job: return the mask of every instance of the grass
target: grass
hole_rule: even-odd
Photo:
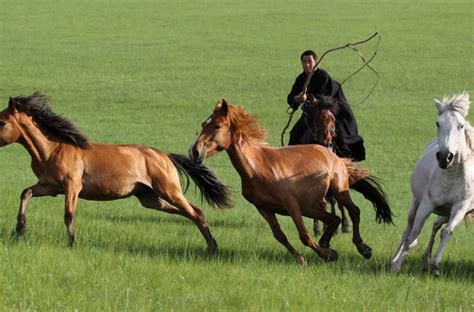
[[[224,96],[230,102],[244,105],[260,119],[262,126],[269,129],[269,144],[278,145],[281,131],[287,120],[285,99],[293,80],[300,71],[298,56],[304,49],[313,48],[318,52],[367,37],[377,30],[382,34],[380,50],[373,64],[382,77],[377,89],[365,103],[355,104],[367,94],[375,79],[369,72],[363,72],[344,86],[358,120],[360,132],[365,137],[368,159],[363,164],[383,179],[396,217],[396,227],[375,224],[372,209],[360,196],[354,196],[362,211],[362,235],[375,252],[368,262],[358,255],[348,235],[338,235],[332,242],[340,257],[337,263],[326,264],[299,242],[294,226],[288,218],[280,218],[283,228],[297,249],[305,255],[308,264],[301,268],[274,239],[266,223],[240,195],[240,180],[224,153],[206,161],[234,191],[235,209],[219,211],[204,207],[212,231],[220,247],[220,252],[212,257],[205,252],[205,244],[196,227],[185,219],[142,209],[134,199],[111,202],[80,201],[77,220],[77,245],[68,249],[62,215],[63,197],[32,199],[28,211],[28,234],[17,241],[11,238],[21,191],[36,181],[30,168],[28,155],[19,144],[0,149],[0,195],[2,202],[0,217],[0,306],[4,310],[413,310],[473,310],[474,253],[471,247],[472,227],[459,226],[448,245],[442,264],[443,277],[435,280],[421,270],[421,255],[428,237],[430,219],[420,239],[420,246],[411,253],[400,275],[389,273],[389,259],[398,245],[410,203],[409,178],[416,161],[435,133],[433,99],[473,88],[473,52],[472,39],[473,4],[468,1],[338,1],[316,5],[310,1],[207,1],[200,3],[189,1],[20,1],[2,0],[0,17],[0,98],[6,107],[8,97],[41,90],[50,96],[54,110],[70,118],[94,141],[109,143],[143,143],[168,151],[186,154],[202,121],[210,114],[216,101]],[[327,56],[321,66],[342,81],[361,64],[355,54],[345,51]],[[188,190],[187,197],[199,203],[199,196]],[[364,55],[370,55],[373,43],[362,48]]]

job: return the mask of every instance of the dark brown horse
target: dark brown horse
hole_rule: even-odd
[[[265,142],[265,131],[260,128],[256,117],[247,113],[243,107],[237,107],[222,101],[218,102],[212,114],[202,125],[202,129],[196,140],[189,150],[190,157],[198,162],[220,151],[226,150],[233,165],[241,177],[243,196],[254,205],[270,226],[275,237],[300,263],[304,263],[304,257],[294,249],[281,229],[275,214],[290,215],[298,230],[300,238],[303,244],[313,249],[319,256],[328,261],[336,260],[337,252],[329,248],[331,238],[340,223],[340,218],[324,211],[324,199],[329,189],[339,203],[347,207],[353,221],[353,241],[358,251],[366,258],[370,258],[372,254],[371,248],[364,243],[359,232],[359,222],[360,210],[352,201],[349,194],[350,187],[363,194],[375,206],[377,222],[392,223],[392,214],[383,191],[368,171],[355,165],[352,161],[338,157],[328,149],[319,145],[296,145],[278,148],[269,147]],[[302,216],[322,220],[328,227],[317,244],[306,229]]]
[[[330,149],[335,153],[339,155],[336,139],[337,138],[336,125],[336,117],[340,110],[339,104],[335,98],[326,96],[319,98],[313,97],[310,102],[309,107],[305,105],[303,114],[307,125],[307,129],[302,138],[302,144],[319,144]],[[342,232],[347,233],[351,231],[344,207],[336,202],[335,197],[328,193],[327,199],[330,204],[332,214],[336,216],[336,203],[341,213],[341,226]],[[316,236],[321,234],[321,230],[318,221],[315,219],[313,227]]]
[[[38,179],[37,183],[23,190],[17,221],[16,232],[20,235],[26,232],[26,211],[29,200],[33,197],[65,195],[65,208],[64,221],[66,226],[70,244],[74,243],[75,234],[74,219],[78,198],[93,200],[112,200],[136,196],[144,207],[181,215],[195,222],[205,239],[210,250],[215,252],[217,245],[209,230],[207,222],[202,211],[187,201],[182,192],[178,171],[181,171],[192,178],[199,188],[204,198],[212,205],[225,208],[229,203],[227,189],[207,167],[195,163],[186,157],[174,154],[168,154],[153,148],[141,145],[113,145],[92,143],[68,120],[54,113],[49,106],[45,97],[38,92],[31,96],[10,98],[8,107],[0,113],[0,146],[18,142],[26,148],[32,159],[31,167]]]

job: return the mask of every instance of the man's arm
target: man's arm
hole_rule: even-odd
[[[298,76],[295,81],[290,92],[287,97],[287,102],[290,107],[295,110],[297,110],[299,106],[305,99],[301,93],[302,92],[303,84],[302,86],[300,79],[301,81],[300,76]]]

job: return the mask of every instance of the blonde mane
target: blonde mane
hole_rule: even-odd
[[[243,106],[236,106],[228,103],[228,115],[231,124],[231,128],[235,131],[236,141],[243,140],[254,143],[261,144],[267,144],[266,141],[267,131],[261,128],[258,121],[257,117],[253,115],[248,113]]]

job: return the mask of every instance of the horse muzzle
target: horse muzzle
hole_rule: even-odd
[[[195,145],[192,145],[188,152],[190,158],[197,163],[201,164],[205,158],[205,153],[200,153],[197,149]]]
[[[447,169],[451,167],[454,161],[454,154],[450,152],[437,152],[436,154],[436,158],[438,162],[439,167],[442,169]]]

